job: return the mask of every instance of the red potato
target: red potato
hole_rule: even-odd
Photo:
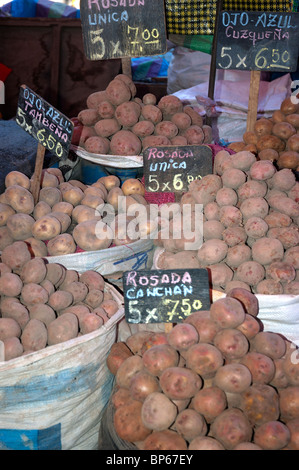
[[[217,416],[211,425],[210,434],[222,443],[226,449],[231,450],[239,444],[245,441],[250,441],[252,436],[252,428],[245,414],[240,410],[236,408],[232,408],[222,412],[221,414]]]
[[[81,320],[79,321],[80,333],[84,335],[92,332],[95,331],[101,327],[104,323],[103,319],[99,316],[92,312],[82,316]]]
[[[18,275],[13,273],[6,273],[0,276],[0,294],[9,297],[16,297],[21,293],[23,285],[22,281]]]
[[[208,450],[212,451],[219,450],[225,450],[225,448],[218,440],[213,438],[209,436],[201,437],[203,436],[199,436],[197,437],[196,437],[191,441],[189,445],[188,450]]]
[[[184,131],[185,130],[189,127],[191,126],[192,122],[191,118],[187,113],[183,112],[180,112],[176,113],[171,116],[171,120],[177,127],[180,131]]]
[[[245,311],[241,302],[237,299],[229,296],[212,303],[210,310],[210,316],[212,320],[216,323],[222,328],[235,328],[241,324],[245,319]]]
[[[295,386],[299,386],[299,366],[298,368],[299,360],[299,352],[297,348],[293,347],[286,353],[284,360],[283,367],[283,369],[285,374],[288,380],[290,385]]]
[[[281,261],[284,256],[284,248],[282,244],[278,239],[266,237],[262,237],[255,242],[252,247],[252,256],[253,260],[265,266],[277,261]]]
[[[227,328],[222,330],[217,333],[214,339],[214,344],[227,360],[230,360],[242,358],[247,353],[249,348],[249,344],[248,340],[244,334],[239,330],[232,328]]]
[[[131,380],[133,376],[144,368],[144,365],[141,356],[130,356],[121,364],[117,370],[115,378],[116,378],[116,384],[120,387],[129,389]]]
[[[270,384],[278,390],[281,389],[288,387],[288,380],[285,374],[283,368],[283,364],[284,360],[285,359],[282,358],[278,359],[274,359],[275,370],[275,374],[273,378],[270,383]]]
[[[185,322],[194,326],[199,334],[199,341],[205,343],[212,343],[214,338],[216,334],[220,329],[220,325],[216,323],[211,319],[209,311],[198,311],[200,312],[195,312],[185,319]]]
[[[141,351],[143,347],[145,341],[150,338],[152,334],[150,331],[145,330],[143,331],[138,331],[130,336],[126,339],[126,344],[130,350],[133,354],[141,355]]]
[[[84,143],[85,150],[88,152],[103,155],[105,155],[109,153],[110,145],[109,140],[105,137],[98,135],[94,135],[87,138]]]
[[[99,116],[97,110],[98,109],[87,108],[89,109],[81,110],[78,115],[78,119],[81,124],[85,126],[92,126],[99,120]]]
[[[87,98],[87,107],[96,109],[99,103],[105,100],[107,100],[107,96],[105,90],[101,90],[103,91],[99,91],[91,93]]]
[[[140,138],[142,139],[147,136],[149,136],[153,134],[155,129],[155,126],[153,122],[148,120],[144,120],[142,121],[138,121],[132,128],[132,132]]]
[[[16,320],[12,318],[5,318],[1,317],[0,320],[0,340],[3,341],[8,338],[13,337],[20,337],[22,332],[20,326]]]
[[[42,349],[47,346],[48,338],[48,332],[46,327],[44,323],[37,319],[31,319],[26,325],[21,335],[21,342],[25,351],[37,351]]]
[[[179,360],[179,355],[175,348],[174,348],[168,344],[159,344],[151,347],[143,353],[143,359],[142,357],[143,364],[146,370],[155,376],[160,377],[164,370],[170,367],[177,367]]]
[[[180,435],[188,442],[192,441],[195,437],[200,436],[205,436],[207,433],[207,425],[202,415],[201,415],[192,409],[185,409],[178,414],[174,423],[173,427],[179,435]]]
[[[268,198],[268,203],[270,207],[274,210],[281,212],[287,215],[292,218],[297,217],[299,216],[299,204],[288,196],[274,195],[273,196]]]
[[[37,319],[41,321],[48,327],[49,323],[54,320],[56,319],[56,314],[55,312],[49,305],[45,304],[36,304],[29,307],[29,315],[30,319],[34,319],[33,318]]]
[[[192,399],[190,407],[195,410],[204,417],[207,423],[212,423],[216,417],[222,413],[227,407],[227,400],[225,392],[218,387],[212,386],[200,390],[196,393]]]
[[[261,160],[253,163],[250,169],[249,173],[251,178],[255,180],[261,180],[263,181],[272,178],[276,172],[276,169],[274,165],[271,161],[267,160]]]
[[[105,282],[103,277],[99,272],[91,270],[85,270],[80,276],[80,282],[81,282],[85,283],[88,287],[90,289],[95,289],[104,290],[105,286]]]
[[[142,140],[142,146],[143,150],[144,150],[149,147],[154,147],[171,145],[171,141],[165,136],[157,135],[151,135],[144,137]]]
[[[120,366],[127,358],[132,356],[132,352],[130,350],[128,346],[125,342],[118,342],[113,344],[110,350],[106,360],[107,366],[110,372],[115,375],[117,371]]]
[[[237,193],[240,201],[243,201],[249,198],[262,198],[266,195],[268,187],[266,183],[267,182],[255,180],[248,180],[238,188],[237,189]]]
[[[282,421],[287,422],[290,420],[297,419],[299,415],[299,386],[289,386],[286,388],[279,390],[279,404],[281,413]]]
[[[169,429],[161,431],[153,431],[144,441],[143,446],[143,450],[163,451],[180,450],[187,450],[187,444],[184,438],[174,431]]]
[[[132,400],[117,408],[114,414],[113,421],[114,427],[117,434],[120,438],[125,440],[129,442],[135,442],[144,440],[152,431],[144,425],[142,421],[141,416],[142,403]]]
[[[136,86],[134,82],[128,75],[121,73],[114,77],[114,79],[123,81],[128,87],[130,89],[132,98],[133,98],[136,96],[137,90]]]
[[[163,393],[159,392],[151,392],[145,399],[142,404],[141,413],[141,418],[143,423],[146,428],[156,431],[162,431],[168,429],[174,422],[177,416],[177,409],[175,405],[170,398]]]
[[[99,103],[97,107],[98,119],[96,120],[99,120],[99,117],[103,119],[112,118],[114,117],[115,109],[115,108],[112,103],[111,103],[108,101],[103,101]]]
[[[47,303],[49,298],[49,295],[47,291],[43,287],[36,283],[26,283],[28,284],[24,284],[21,293],[21,301],[26,305],[33,305],[39,303]]]
[[[48,346],[57,344],[76,338],[78,334],[79,330],[78,320],[75,314],[67,312],[58,317],[48,325]]]
[[[31,255],[27,245],[24,241],[19,241],[11,244],[3,249],[1,254],[1,258],[2,262],[12,269],[12,271],[16,272],[21,269],[24,264],[31,259]]]
[[[0,304],[2,316],[4,318],[11,318],[17,321],[22,329],[25,327],[29,320],[29,316],[28,309],[21,303],[17,297],[3,297]]]
[[[240,209],[234,206],[228,205],[229,206],[224,206],[220,208],[219,217],[220,222],[227,228],[228,227],[238,227],[242,225],[243,218],[242,213]]]
[[[191,324],[187,323],[183,324],[182,323],[174,326],[168,334],[168,341],[171,346],[179,351],[183,351],[188,349],[191,345],[196,344],[199,340],[199,335],[195,327]],[[1,277],[0,280],[1,283]]]
[[[14,242],[14,240],[12,236],[7,227],[8,226],[1,226],[0,229],[0,250],[3,251],[6,247],[11,246]]]
[[[183,136],[187,139],[188,145],[199,145],[203,143],[204,141],[205,136],[203,131],[201,127],[196,125],[191,125],[190,127],[183,132]]]
[[[105,91],[109,101],[114,105],[116,106],[120,105],[120,104],[130,100],[132,96],[131,90],[123,80],[115,79],[114,79],[107,86]]]
[[[100,304],[100,305],[104,310],[109,318],[110,318],[119,311],[119,307],[120,308],[118,304],[115,300],[111,299],[106,299],[108,300],[103,300]]]
[[[245,313],[245,321],[236,328],[241,331],[247,338],[249,340],[253,339],[261,330],[262,328],[261,322],[256,318],[250,314]]]
[[[84,301],[84,303],[90,307],[92,309],[94,309],[101,306],[103,308],[101,304],[102,304],[104,296],[103,291],[102,291],[98,289],[90,289],[88,293],[86,295]],[[106,310],[104,309],[106,314],[107,314]]]
[[[112,394],[111,398],[111,402],[113,406],[114,409],[116,409],[123,405],[127,404],[133,400],[131,396],[129,389],[119,388]]]
[[[292,224],[292,219],[288,216],[287,215],[277,211],[272,211],[265,217],[264,221],[268,224],[269,229],[279,227],[288,227]]]
[[[264,198],[258,197],[253,197],[246,199],[241,203],[240,208],[241,213],[245,221],[253,217],[259,217],[263,219],[264,219],[269,212],[269,207],[268,203]]]
[[[251,251],[250,247],[244,244],[238,244],[233,246],[229,246],[227,254],[226,259],[227,264],[232,268],[237,268],[242,264],[246,262],[251,260]]]
[[[275,373],[275,366],[273,360],[269,357],[264,354],[253,351],[250,351],[239,361],[244,365],[250,370],[252,377],[253,382],[259,384],[267,384],[271,382],[274,377]]]
[[[232,393],[242,393],[251,385],[252,379],[251,373],[247,367],[241,364],[235,363],[227,364],[223,366],[218,369],[213,380],[213,384],[221,389],[225,392]]]
[[[256,429],[254,435],[254,443],[258,445],[265,450],[279,450],[287,446],[291,438],[290,430],[288,428],[285,424],[279,421],[270,421],[263,424]]]
[[[296,419],[288,420],[286,424],[290,432],[290,439],[286,448],[286,449],[291,450],[298,450],[299,448],[299,418]]]
[[[249,261],[242,262],[237,268],[236,273],[236,278],[241,281],[251,286],[255,286],[264,279],[265,275],[265,270],[263,266],[259,262],[255,261]]]
[[[199,249],[197,253],[197,256],[201,264],[206,266],[219,263],[225,259],[228,249],[228,245],[222,240],[221,240],[215,238],[205,241]]]
[[[276,333],[261,331],[255,337],[251,342],[252,350],[265,355],[269,357],[274,360],[274,359],[278,359],[284,356],[286,351],[286,345],[284,340],[281,336]]]
[[[233,271],[223,262],[221,263],[220,263],[208,266],[207,267],[212,285],[217,289],[218,288],[222,289],[227,283],[232,281],[233,277]]]
[[[11,337],[3,340],[4,346],[4,360],[7,361],[18,357],[22,355],[24,351],[23,346],[19,338],[17,337]]]
[[[53,310],[57,311],[61,311],[72,305],[73,301],[73,296],[70,292],[61,290],[59,289],[51,294],[49,297],[47,302],[49,306],[53,308]]]
[[[162,121],[163,117],[162,112],[158,107],[158,106],[151,104],[145,104],[141,109],[141,114],[144,119],[151,122],[155,125],[160,122]]]
[[[222,239],[225,228],[221,222],[217,220],[208,220],[203,223],[203,235],[204,241],[217,238],[218,239]]]
[[[140,154],[142,145],[141,144],[141,140],[132,132],[128,130],[120,130],[114,134],[111,139],[110,144],[110,150],[112,154],[117,155],[131,156],[135,156]]]
[[[26,263],[24,265],[22,268],[20,275],[20,279],[25,283],[32,282],[38,284],[39,284],[45,279],[47,271],[46,266],[45,260],[37,257],[30,260]]]
[[[237,204],[238,200],[237,192],[233,189],[228,187],[224,187],[220,189],[219,189],[216,195],[216,200],[217,204],[221,207],[223,206],[230,205],[232,206]]]
[[[166,136],[167,138],[171,139],[177,135],[179,131],[177,127],[172,121],[164,120],[158,123],[157,123],[155,127],[155,131],[154,131],[156,135]]]
[[[243,451],[247,451],[264,450],[259,446],[251,442],[244,442],[239,444],[232,450]]]
[[[183,111],[183,104],[181,100],[177,97],[173,95],[164,95],[159,101],[157,105],[158,107],[162,112],[164,116],[170,116]]]
[[[246,182],[246,173],[241,170],[237,168],[227,168],[223,173],[221,177],[223,186],[229,188],[236,190]]]
[[[180,400],[190,398],[192,398],[196,393],[202,386],[202,380],[200,376],[194,371],[185,367],[169,367],[163,371],[159,378],[160,380],[160,385],[162,390],[166,396],[173,400]]]
[[[222,354],[218,348],[211,344],[200,342],[188,348],[185,354],[186,363],[186,367],[187,367],[195,372],[204,379],[208,379],[213,377],[219,367],[223,365],[224,360]],[[215,339],[219,333],[217,333],[214,338]]]
[[[136,373],[132,378],[130,384],[130,391],[131,397],[135,400],[143,402],[148,395],[155,392],[160,392],[159,380],[154,376],[145,370],[140,370],[142,371]]]
[[[237,299],[242,305],[246,313],[256,317],[258,315],[259,309],[259,305],[257,297],[253,294],[241,288],[236,288],[231,290],[227,293],[227,297]]]

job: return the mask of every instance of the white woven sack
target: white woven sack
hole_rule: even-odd
[[[87,270],[94,270],[100,272],[104,277],[119,272],[123,272],[129,270],[145,269],[152,266],[153,255],[154,249],[153,240],[149,239],[141,239],[128,245],[116,246],[101,250],[95,251],[89,251],[65,255],[48,257],[46,258],[49,262],[62,264],[69,270],[75,270],[81,273]]]
[[[102,414],[111,394],[114,377],[107,368],[106,359],[111,347],[117,338],[117,326],[124,316],[122,296],[111,286],[108,288],[119,305],[119,311],[98,330],[82,336],[6,362],[0,362],[0,448],[12,450],[96,450],[98,446],[98,435]]]

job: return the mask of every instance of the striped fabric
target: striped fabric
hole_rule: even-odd
[[[165,0],[166,20],[167,30],[169,34],[189,35],[212,35],[214,31],[214,24],[216,12],[217,0],[206,1],[188,0]],[[224,0],[223,5],[223,10],[260,11],[290,11],[290,1],[252,1]]]

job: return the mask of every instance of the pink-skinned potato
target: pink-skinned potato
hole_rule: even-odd
[[[78,320],[75,314],[71,313],[64,313],[59,316],[48,325],[48,344],[49,346],[61,343],[77,337],[79,331],[79,327]]]
[[[242,442],[246,441],[250,441],[252,436],[252,428],[247,418],[244,413],[240,410],[236,408],[232,408],[222,412],[214,421],[211,425],[211,429],[210,431],[211,435],[222,443],[226,449],[231,450],[237,445]]]
[[[160,377],[164,370],[170,367],[176,367],[179,362],[179,354],[175,348],[168,344],[159,344],[151,347],[143,353],[142,361],[145,369],[155,376]]]
[[[131,442],[143,441],[147,436],[151,434],[151,430],[146,426],[144,424],[141,417],[142,403],[136,400],[131,400],[123,405],[118,407],[114,413],[113,422],[115,430],[117,434],[120,438],[125,440]]]
[[[26,350],[33,351],[37,351],[43,349],[47,346],[48,338],[48,334],[47,329],[44,323],[37,319],[31,319],[26,325],[23,331],[21,337],[21,341],[25,352]]]
[[[141,410],[141,416],[143,424],[149,429],[157,431],[167,430],[174,422],[177,416],[177,408],[168,396],[161,392],[152,392],[147,396],[143,402]]]
[[[180,400],[184,399],[191,398],[195,395],[197,391],[201,389],[203,382],[201,378],[197,373],[192,370],[185,367],[170,367],[165,369],[160,376],[160,384],[161,388],[165,395],[174,400]]]
[[[204,417],[207,423],[212,423],[216,417],[224,411],[227,407],[227,400],[225,392],[217,386],[212,386],[207,388],[204,388],[196,392],[191,402],[190,407],[195,410]]]

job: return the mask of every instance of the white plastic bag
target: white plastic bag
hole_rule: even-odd
[[[117,328],[124,315],[122,298],[113,286],[108,288],[119,305],[119,311],[97,331],[76,338],[6,362],[0,362],[0,395],[1,399],[0,416],[0,448],[12,450],[96,450],[98,446],[98,434],[103,411],[110,397],[114,378],[107,368],[106,359],[112,345],[117,339]]]
[[[144,240],[142,239],[127,245],[116,246],[101,250],[95,251],[89,251],[59,256],[53,256],[45,258],[52,263],[61,263],[68,269],[76,270],[81,273],[87,270],[94,270],[105,276],[111,275],[115,273],[133,269],[136,270],[141,269],[145,269],[152,266],[152,262],[154,249],[153,240],[149,239]]]

